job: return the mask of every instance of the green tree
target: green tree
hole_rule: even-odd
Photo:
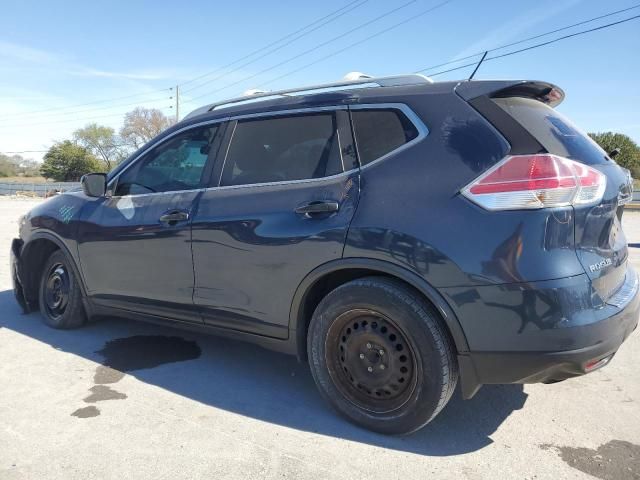
[[[112,169],[118,163],[126,157],[126,151],[121,145],[120,139],[116,136],[113,128],[99,125],[96,123],[91,123],[82,128],[75,131],[73,135],[76,142],[90,151],[93,155],[104,163],[104,168],[108,171]]]
[[[51,178],[57,181],[78,181],[82,175],[92,172],[105,172],[104,168],[91,152],[84,147],[76,144],[66,139],[65,141],[54,144],[45,155],[43,163],[40,169],[41,174],[47,178]]]
[[[134,148],[139,148],[174,123],[174,120],[167,117],[158,109],[150,109],[139,107],[125,115],[124,123],[120,131],[120,137],[129,145]]]
[[[615,158],[616,163],[630,170],[634,178],[640,178],[640,147],[628,136],[620,133],[610,132],[604,132],[600,133],[589,133],[589,136],[608,153],[619,147],[620,152]]]

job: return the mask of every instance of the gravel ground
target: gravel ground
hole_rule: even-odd
[[[356,478],[556,479],[565,478],[640,479],[640,378],[636,370],[640,360],[640,334],[635,331],[608,367],[587,376],[552,385],[516,385],[483,387],[473,400],[463,401],[457,395],[434,422],[418,433],[405,438],[386,437],[361,430],[340,419],[321,401],[306,366],[298,364],[295,359],[245,344],[122,320],[104,320],[75,331],[56,331],[43,325],[38,314],[22,315],[11,293],[7,254],[20,215],[37,203],[31,200],[0,198],[0,401],[0,479],[139,479]],[[633,263],[640,269],[640,212],[626,212],[625,223]]]

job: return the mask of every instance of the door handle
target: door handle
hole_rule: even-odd
[[[159,221],[163,223],[166,223],[170,225],[174,225],[180,222],[185,221],[189,219],[189,213],[185,211],[178,210],[174,210],[166,213],[160,216]]]
[[[335,201],[314,201],[298,207],[295,210],[296,213],[305,215],[309,217],[315,214],[330,213],[337,212],[339,209],[339,203]]]

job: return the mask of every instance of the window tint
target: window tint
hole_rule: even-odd
[[[202,175],[214,137],[219,125],[212,125],[192,129],[175,136],[155,147],[119,177],[115,195],[130,195],[159,192],[186,190],[200,188]]]
[[[342,166],[337,136],[336,116],[334,112],[323,113],[271,118],[267,119],[239,121],[235,129],[226,159],[221,185],[238,185],[318,178],[342,172]]]
[[[509,98],[496,98],[492,100],[509,114],[535,137],[538,142],[550,153],[579,161],[588,164],[600,164],[606,162],[606,153],[591,139],[572,124],[569,120],[547,105],[534,99],[515,97]]]
[[[402,112],[396,110],[369,109],[365,110],[356,110],[351,113],[358,152],[361,165],[365,165],[381,157],[416,138],[418,134],[417,129]]]

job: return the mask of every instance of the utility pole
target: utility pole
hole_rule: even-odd
[[[175,107],[175,117],[176,123],[179,122],[179,85],[176,85],[175,96],[175,100],[176,102]]]

